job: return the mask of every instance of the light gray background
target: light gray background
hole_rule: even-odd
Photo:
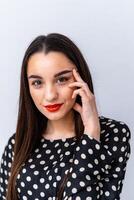
[[[102,115],[126,122],[130,128],[132,137],[131,140],[131,147],[132,151],[130,159],[128,163],[126,176],[121,197],[121,200],[134,200],[133,184],[134,172],[133,173],[134,159],[133,154],[134,144],[133,139],[134,121],[134,83],[133,79],[134,73],[134,17],[134,1],[128,0],[84,0],[40,0],[36,1],[30,0],[16,1],[4,0],[0,2],[0,84],[0,154],[1,156],[9,137],[15,132],[18,104],[20,72],[21,65],[25,50],[33,39],[40,34],[47,34],[51,32],[58,32],[66,35],[72,39],[80,48],[88,63],[92,74],[95,92],[99,113]]]

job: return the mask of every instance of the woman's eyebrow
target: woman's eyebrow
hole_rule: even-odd
[[[70,73],[68,72],[72,72],[72,70],[66,70],[62,71],[54,75],[54,77],[57,77],[63,74]],[[36,78],[43,79],[41,76],[37,75],[31,75],[27,78],[29,79],[32,78]]]

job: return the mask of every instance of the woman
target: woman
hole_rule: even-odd
[[[99,115],[97,111],[92,80],[88,66],[82,54],[76,45],[70,39],[63,35],[55,33],[44,36],[39,36],[31,43],[26,51],[22,64],[19,105],[18,118],[16,132],[10,137],[3,153],[1,162],[0,195],[0,199],[15,200],[19,199],[26,200],[38,200],[42,199],[51,200],[59,200],[63,199],[76,200],[84,199],[89,200],[103,199],[114,200],[120,199],[127,162],[130,154],[130,131],[128,127],[125,123]]]

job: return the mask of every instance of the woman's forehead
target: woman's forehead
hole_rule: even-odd
[[[64,70],[71,70],[76,67],[75,66],[64,54],[57,52],[51,52],[47,54],[41,53],[37,53],[31,56],[30,60],[29,58],[27,69],[28,73],[30,73],[32,71],[37,71],[44,70],[48,72],[49,74],[49,72],[53,73],[57,73]]]

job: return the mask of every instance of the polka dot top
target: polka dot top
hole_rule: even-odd
[[[119,200],[123,184],[123,180],[125,176],[127,162],[130,154],[130,131],[127,125],[123,122],[101,116],[99,118],[101,129],[100,142],[90,136],[89,133],[84,133],[76,146],[76,137],[74,137],[63,139],[49,140],[42,137],[39,144],[27,161],[23,164],[22,168],[18,174],[16,181],[16,187],[18,199],[25,200],[56,200],[56,194],[60,184],[63,180],[64,175],[70,170],[71,173],[65,185],[62,199],[65,200]],[[0,176],[0,199],[4,200],[6,195],[7,189],[8,179],[10,175],[10,171],[14,153],[13,151],[13,147],[15,143],[15,133],[10,138],[4,150],[1,161]]]

